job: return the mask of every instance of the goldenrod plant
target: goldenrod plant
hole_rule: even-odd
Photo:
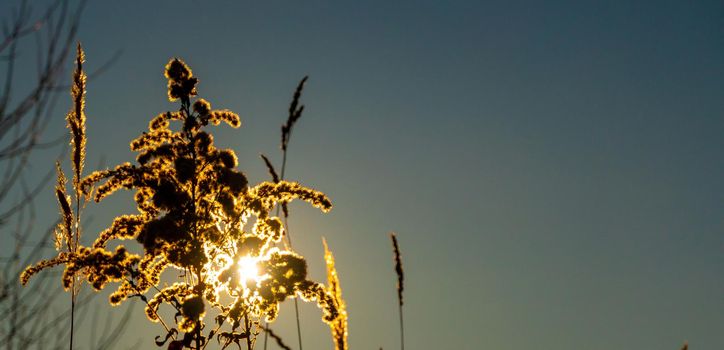
[[[85,119],[68,118],[72,132],[75,202],[77,209],[84,197],[98,202],[121,189],[133,190],[137,213],[116,216],[109,228],[99,233],[91,246],[80,245],[78,216],[70,211],[71,199],[64,191],[64,175],[59,171],[58,197],[61,207],[60,242],[69,246],[55,257],[30,265],[20,277],[25,285],[33,275],[46,268],[63,265],[62,283],[66,290],[75,290],[78,281],[83,278],[97,291],[113,283],[120,284],[110,296],[110,303],[115,306],[135,296],[144,302],[147,318],[164,326],[166,335],[156,338],[156,344],[171,349],[205,349],[215,343],[222,349],[234,345],[253,350],[258,334],[264,330],[263,321],[272,322],[278,315],[280,303],[290,297],[317,302],[323,313],[322,319],[336,329],[335,344],[341,344],[337,337],[346,337],[346,313],[331,255],[327,256],[329,286],[310,280],[305,259],[282,243],[286,233],[281,219],[272,210],[297,198],[327,213],[333,207],[325,193],[282,179],[249,186],[246,175],[238,169],[237,158],[233,150],[217,148],[209,126],[225,123],[234,128],[241,126],[240,117],[232,111],[213,109],[208,101],[197,97],[198,80],[183,60],[174,58],[164,67],[169,101],[181,103],[178,110],[161,113],[150,121],[148,130],[130,143],[130,148],[138,154],[134,163],[123,163],[111,169],[96,171],[81,179],[85,137],[77,138]],[[176,315],[173,322],[162,317],[161,307],[165,307]],[[136,241],[141,249],[128,249],[119,241]],[[79,46],[76,71],[82,72],[83,53]],[[67,233],[71,226],[76,230],[73,237]],[[73,90],[75,96],[78,82],[77,73]],[[81,102],[73,109],[83,112]],[[175,272],[161,276],[167,269]]]

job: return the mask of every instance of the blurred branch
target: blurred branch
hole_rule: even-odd
[[[42,169],[33,168],[36,150],[53,150],[60,157],[67,150],[67,133],[48,135],[47,128],[52,120],[64,117],[64,110],[58,116],[57,101],[68,92],[66,68],[69,54],[73,53],[81,17],[87,1],[58,0],[43,2],[48,7],[34,8],[39,2],[18,0],[13,4],[4,4],[10,10],[3,13],[0,41],[0,238],[3,242],[0,254],[0,349],[45,349],[66,348],[70,314],[67,309],[57,313],[52,310],[58,296],[65,294],[57,283],[60,273],[48,273],[38,277],[31,288],[21,288],[18,279],[20,272],[29,264],[40,259],[49,249],[53,249],[53,231],[57,223],[38,222],[33,201],[40,192],[45,190],[54,174],[54,168]],[[127,325],[129,315],[115,322],[108,316],[104,323],[107,327],[98,337],[92,336],[93,349],[111,349]],[[79,320],[87,313],[87,306],[94,298],[94,293],[90,293],[78,301]],[[120,57],[120,50],[91,74],[91,78],[100,75]],[[38,235],[37,225],[52,224]]]

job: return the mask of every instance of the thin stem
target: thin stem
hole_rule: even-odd
[[[195,335],[196,341],[196,350],[201,350],[201,339],[202,335],[201,324],[201,319],[200,319],[196,321],[196,330],[195,328],[196,337]],[[200,267],[197,271],[197,278],[198,278],[197,282],[198,282],[197,286],[201,284],[202,279],[201,274],[201,269]]]
[[[196,329],[195,333],[196,333],[195,339],[196,345],[196,349],[199,350],[201,349],[201,321],[199,320],[197,320],[196,325]]]
[[[300,350],[302,350],[302,338],[300,324],[300,320],[299,315],[300,315],[298,307],[298,298],[295,297],[294,300],[295,311],[297,324],[297,329],[299,346]]]
[[[147,300],[141,291],[136,285],[133,281],[132,278],[130,278],[127,280],[134,289],[142,301],[148,306],[149,306],[149,304]],[[152,309],[151,309],[166,331],[168,333],[170,329],[156,310]],[[157,290],[160,294],[161,293],[161,289],[160,291],[154,284],[153,288]],[[145,279],[145,278],[142,273],[137,275]],[[176,307],[176,308],[178,312],[178,308]]]
[[[404,350],[404,336],[403,317],[403,312],[402,305],[403,304],[399,303],[399,315],[400,325],[401,345],[401,350]]]
[[[73,343],[74,325],[74,321],[75,299],[75,277],[73,277],[73,280],[71,286],[71,313],[70,322],[71,326],[70,331],[70,337],[69,344],[70,350],[74,349],[73,348]]]
[[[300,315],[298,305],[298,298],[295,297],[294,300],[296,321],[298,338],[299,348],[301,350],[303,350],[303,346],[301,328]],[[283,158],[280,176],[280,180],[284,181],[287,158],[287,151],[286,147],[283,151]],[[286,229],[286,235],[288,243],[290,248],[292,248],[292,244],[289,229],[288,221],[285,215],[284,221]],[[277,217],[279,214],[279,205],[277,208]]]
[[[247,348],[248,350],[252,350],[253,348],[251,336],[252,337],[251,321],[250,323],[249,319],[248,314],[247,312],[244,317],[245,319],[245,323],[247,335],[246,340],[247,344]]]
[[[303,350],[303,346],[301,328],[300,316],[298,304],[298,300],[295,296],[294,301],[296,322],[299,347],[300,350]],[[287,150],[285,147],[283,150],[283,157],[281,170],[280,175],[280,181],[284,181],[287,159]],[[285,215],[284,220],[284,224],[286,231],[286,238],[290,249],[292,248],[292,244],[288,222],[288,219]],[[264,339],[264,350],[267,350],[268,332],[265,332]],[[278,205],[276,209],[276,215],[278,218],[280,211],[280,205]],[[265,328],[267,323],[265,320]]]
[[[283,157],[281,171],[279,180],[283,181],[285,177],[285,172],[286,168],[288,144],[290,140],[294,125],[301,116],[304,106],[299,106],[298,104],[304,84],[308,80],[306,75],[300,82],[295,91],[292,102],[289,109],[289,116],[286,122],[282,127],[282,141],[281,139],[282,157]],[[298,305],[298,299],[295,297],[294,299],[298,338],[299,345],[299,349],[303,350],[300,317]],[[287,208],[285,208],[285,216],[284,224],[286,231],[286,236],[289,249],[293,249],[287,219]],[[264,343],[264,350],[266,350],[268,336],[268,332],[265,332]],[[280,206],[284,206],[284,203],[277,205],[276,212],[276,216],[279,217]],[[264,326],[266,329],[266,321]]]
[[[79,187],[80,177],[76,172],[74,181],[74,185],[76,201],[76,210],[75,234],[74,234],[72,246],[73,253],[76,253],[78,249],[80,232],[81,198],[82,198]],[[71,309],[70,324],[71,322],[69,345],[69,349],[73,350],[74,330],[74,326],[75,306],[77,291],[75,286],[76,276],[72,275],[71,292]]]
[[[201,350],[201,338],[202,336],[201,323],[200,319],[196,321],[195,333],[196,333],[195,337],[196,349]],[[192,183],[192,207],[193,215],[196,216],[196,203],[197,177],[195,173]],[[189,133],[188,137],[191,144],[191,149],[194,167],[196,169],[197,161],[197,157],[194,142],[194,136],[189,129]],[[189,107],[190,103],[187,98],[182,101],[182,106],[184,109],[186,114],[186,118],[195,118],[191,115]],[[202,284],[202,268],[200,265],[197,270],[197,279],[195,289]],[[194,239],[199,239],[198,226],[195,222],[193,226],[194,234]],[[203,294],[199,292],[199,297],[203,297]]]

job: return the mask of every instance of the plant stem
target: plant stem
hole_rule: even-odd
[[[252,345],[252,338],[251,340],[252,332],[252,326],[247,313],[244,317],[245,317],[245,323],[247,335],[246,339],[247,343],[247,348],[248,350],[252,350],[253,346]]]
[[[301,333],[300,322],[298,304],[298,300],[295,296],[294,301],[295,309],[297,325],[298,340],[299,344],[299,349],[302,350],[302,337]]]
[[[295,311],[297,330],[298,338],[299,350],[303,350],[301,328],[300,315],[298,305],[298,300],[295,296],[294,301]],[[281,170],[280,175],[280,181],[284,181],[287,158],[287,149],[283,149],[283,157]],[[287,217],[285,215],[284,221],[284,225],[286,229],[286,236],[289,248],[292,248],[292,245]],[[268,332],[265,332],[264,339],[264,350],[267,350]],[[280,205],[278,205],[276,209],[276,215],[278,218],[280,211]]]
[[[399,314],[400,326],[401,346],[401,350],[404,350],[404,335],[403,318],[403,314],[402,303],[399,303]]]
[[[196,349],[199,350],[201,349],[201,321],[199,320],[197,320],[196,325],[196,334],[195,338],[196,342]]]
[[[73,253],[76,253],[78,248],[79,243],[80,229],[80,207],[81,194],[79,188],[80,176],[76,173],[74,181],[74,186],[76,198],[76,211],[75,216],[76,220],[75,225],[75,235],[71,239],[75,242],[71,242]],[[75,285],[76,277],[75,275],[72,276],[71,291],[71,311],[70,324],[71,322],[69,345],[69,349],[73,350],[74,330],[74,321],[76,294],[76,290]]]
[[[201,339],[202,335],[201,326],[201,318],[196,321],[195,333],[196,333],[195,339],[196,337],[196,350],[201,350]],[[199,267],[197,271],[197,286],[199,286],[202,282],[201,267]],[[202,297],[201,293],[198,297]]]
[[[71,286],[71,315],[70,324],[71,322],[69,346],[71,350],[73,349],[73,345],[74,323],[74,319],[75,299],[75,279],[74,277]]]
[[[294,300],[297,329],[298,336],[299,350],[303,350],[300,316],[298,305],[298,298],[295,297]],[[283,158],[280,176],[280,180],[284,181],[287,158],[287,149],[283,149]],[[290,248],[292,248],[292,245],[287,218],[286,215],[284,219],[286,230],[286,235],[288,243]],[[279,207],[277,207],[277,215],[278,217]]]

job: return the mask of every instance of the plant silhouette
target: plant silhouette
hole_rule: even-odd
[[[237,129],[241,124],[239,115],[227,110],[214,110],[208,101],[196,97],[198,80],[182,60],[174,58],[164,67],[169,101],[181,103],[178,110],[161,113],[150,121],[148,130],[130,143],[131,149],[138,153],[135,163],[123,163],[112,169],[97,171],[80,180],[85,142],[84,128],[77,128],[76,119],[68,118],[73,145],[74,176],[73,186],[78,194],[73,199],[65,193],[64,174],[59,170],[58,198],[61,209],[58,240],[59,246],[71,244],[55,257],[30,266],[21,274],[21,283],[26,284],[33,275],[46,268],[63,265],[62,285],[67,289],[74,290],[83,279],[98,291],[113,283],[120,284],[110,296],[110,304],[117,305],[134,296],[145,302],[145,312],[149,320],[163,324],[167,335],[156,338],[156,344],[171,349],[204,349],[215,339],[222,349],[234,344],[253,349],[258,334],[265,329],[260,321],[272,322],[278,315],[280,303],[290,296],[316,302],[323,311],[323,318],[344,341],[335,338],[337,345],[346,343],[346,313],[332,259],[330,287],[308,279],[306,259],[280,244],[286,232],[281,219],[270,212],[279,205],[300,199],[327,213],[333,207],[326,194],[290,181],[280,180],[250,186],[244,173],[237,169],[237,159],[233,150],[216,148],[209,126],[225,123]],[[117,216],[110,227],[100,233],[91,246],[79,245],[77,216],[73,217],[72,206],[80,208],[85,198],[98,202],[120,189],[134,190],[137,213]],[[134,239],[142,248],[143,254],[136,254],[117,242]],[[175,315],[173,324],[162,318],[160,308],[165,304]],[[173,284],[162,283],[162,273],[167,270],[175,270]],[[83,76],[82,67],[83,53],[79,45],[76,76]],[[85,95],[76,93],[75,107],[83,108]],[[112,241],[116,249],[107,248]],[[327,251],[329,264],[332,255]]]

